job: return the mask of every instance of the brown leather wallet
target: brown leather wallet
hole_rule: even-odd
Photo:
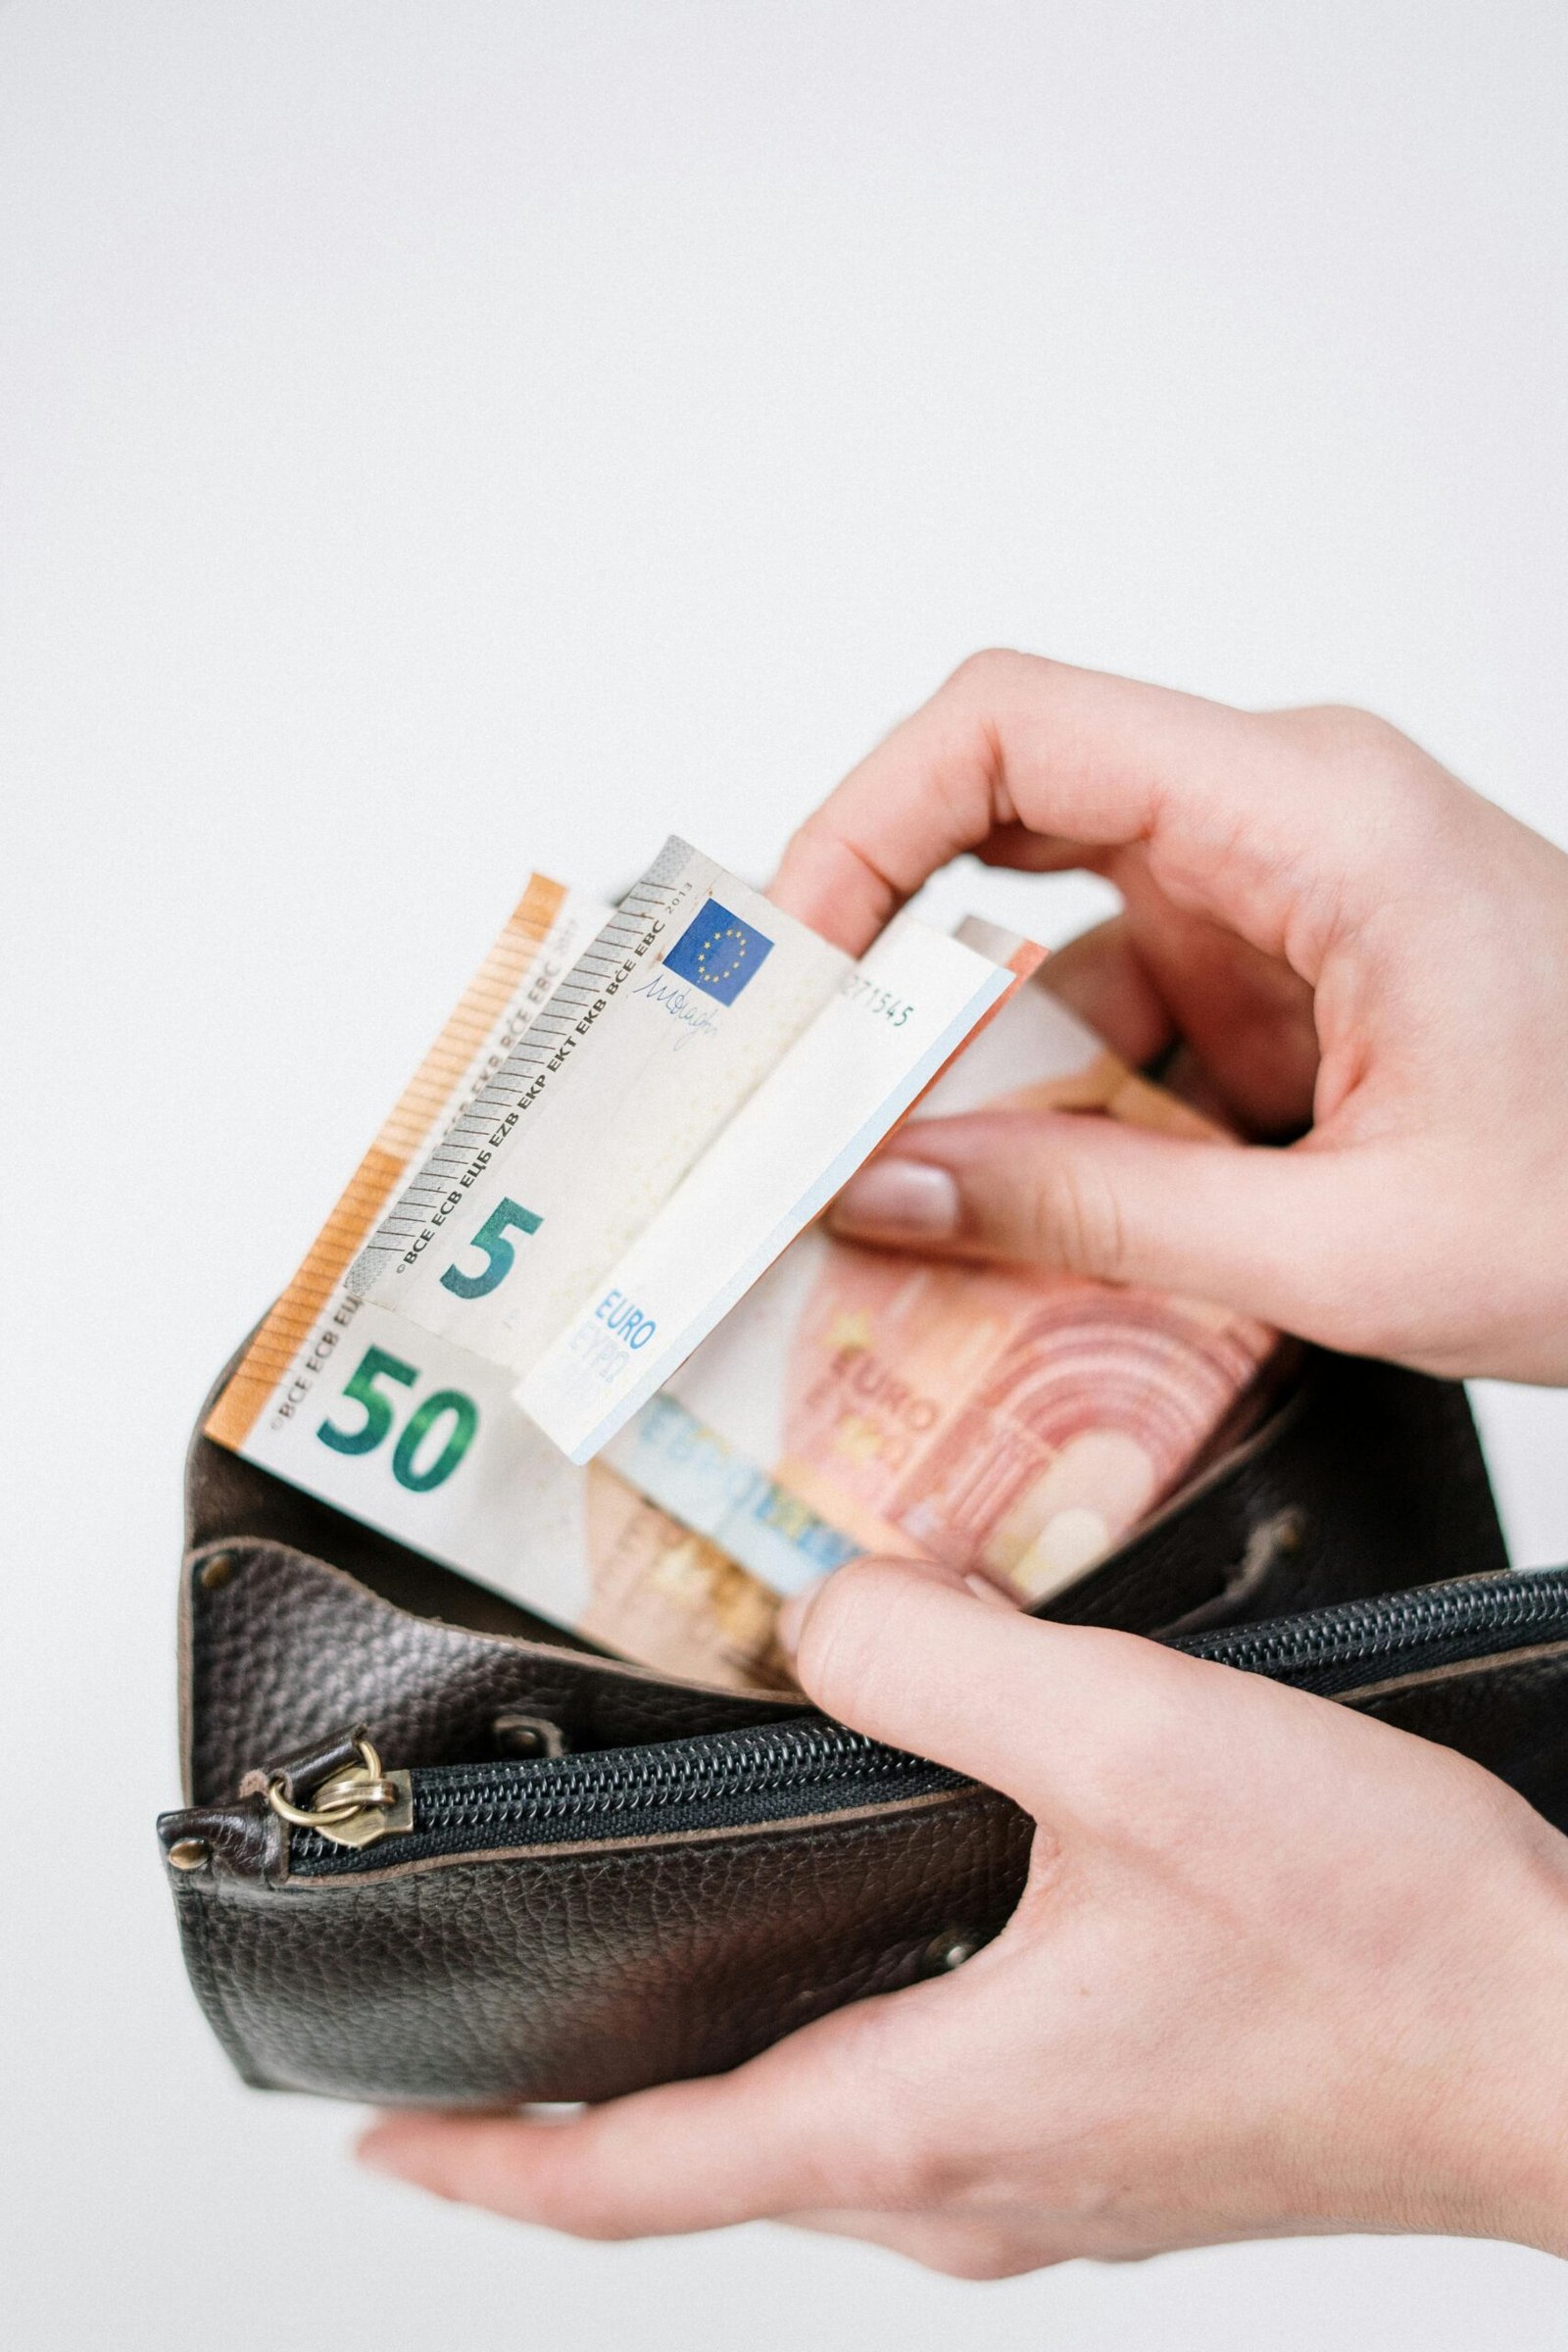
[[[159,1823],[188,1971],[212,2028],[248,2082],[393,2104],[493,2105],[605,2097],[657,2082],[726,2069],[832,2007],[955,1967],[1003,1927],[1023,1886],[1032,1825],[1000,1794],[830,1723],[798,1698],[714,1690],[613,1660],[196,1436],[190,1457],[181,1643],[186,1806]],[[1044,1614],[1120,1627],[1296,1683],[1466,1750],[1568,1827],[1568,1571],[1511,1574],[1463,1389],[1387,1366],[1313,1352],[1267,1421]]]

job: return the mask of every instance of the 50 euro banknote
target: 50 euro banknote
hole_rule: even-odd
[[[988,1577],[1022,1602],[1044,1601],[1073,1583],[1172,1494],[1260,1405],[1281,1342],[1268,1326],[1196,1300],[1027,1267],[941,1263],[839,1243],[818,1226],[802,1237],[610,1448],[605,1458],[638,1488],[782,1591],[866,1550],[934,1558]],[[1037,979],[1017,993],[923,1101],[925,1116],[988,1109],[1066,1108],[1214,1139],[1218,1132],[1184,1103],[1132,1072]]]
[[[1002,933],[977,950],[906,921],[859,967],[678,840],[614,910],[537,875],[217,1401],[206,1434],[288,1482],[615,1651],[673,1673],[741,1686],[781,1679],[773,1630],[777,1592],[601,1464],[575,1465],[518,1407],[514,1380],[597,1280],[648,1236],[697,1237],[697,1281],[641,1295],[670,1306],[639,1313],[637,1333],[608,1328],[612,1374],[646,1380],[640,1339],[716,1319],[716,1259],[754,1250],[760,1227],[778,1249],[827,1186],[847,1114],[873,1103],[864,1151],[914,1089],[949,1030],[964,1035],[1038,955]],[[684,1184],[716,1140],[727,1149],[717,1209],[692,1220]],[[827,1050],[847,1065],[831,1105],[813,1116]],[[781,1110],[768,1087],[786,1069],[797,1114],[769,1144]],[[774,1198],[746,1164],[762,1152]]]
[[[779,1597],[854,1552],[875,1546],[977,1561],[1024,1595],[1065,1581],[1195,1464],[1267,1354],[1272,1335],[1201,1308],[1031,1277],[926,1266],[831,1245],[817,1228],[797,1239],[607,1455],[578,1467],[517,1407],[514,1365],[428,1326],[357,1285],[351,1270],[412,1193],[425,1268],[451,1266],[472,1287],[531,1236],[514,1224],[495,1253],[462,1240],[477,1211],[462,1182],[529,1072],[564,1068],[582,1014],[581,968],[615,917],[591,900],[536,877],[213,1408],[206,1434],[294,1485],[612,1650],[667,1672],[739,1688],[785,1680],[773,1629]],[[973,921],[959,928],[956,973],[972,1041],[921,1107],[1048,1102],[1170,1124],[1201,1123],[1131,1073],[1040,990],[1019,985],[1040,952]],[[592,1213],[624,1253],[744,1107],[767,1096],[764,1054],[715,1113],[711,1092],[665,1159],[653,1213],[601,1185]],[[906,1028],[909,999],[824,948],[820,962],[806,948],[793,1036],[808,1038],[833,995],[857,997],[872,1023]],[[890,1055],[873,1027],[866,1064],[886,1102],[913,1098],[932,1058],[930,1043]],[[713,891],[740,933],[780,919],[707,861],[697,917],[711,937]],[[689,1090],[689,1062],[655,1025],[643,1039],[665,1108]],[[678,1037],[692,1003],[651,992],[653,1012]],[[798,1214],[799,1136],[777,1153]],[[696,1315],[714,1313],[710,1251]],[[582,1128],[564,1164],[587,1173]],[[765,1151],[776,1101],[746,1148]],[[603,1084],[563,1100],[604,1108]],[[835,1162],[807,1177],[825,1198]],[[434,1162],[438,1189],[414,1189]]]
[[[772,1631],[778,1596],[710,1543],[675,1521],[601,1463],[577,1469],[517,1409],[509,1370],[347,1290],[346,1271],[431,1151],[492,1084],[611,916],[606,906],[537,874],[211,1409],[205,1435],[402,1544],[500,1591],[535,1613],[635,1660],[704,1682],[748,1689],[785,1680]]]

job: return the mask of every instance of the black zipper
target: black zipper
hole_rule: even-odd
[[[547,1759],[416,1768],[411,1773],[413,1830],[359,1849],[342,1848],[313,1830],[295,1830],[289,1839],[291,1876],[344,1875],[434,1856],[521,1847],[649,1838],[762,1825],[926,1795],[963,1787],[960,1776],[833,1723],[808,1720],[638,1747],[564,1755]]]
[[[1568,1567],[1459,1579],[1375,1598],[1337,1603],[1312,1611],[1177,1638],[1170,1645],[1189,1654],[1261,1674],[1324,1695],[1341,1693],[1366,1685],[1568,1636]]]
[[[412,1769],[413,1828],[358,1849],[335,1844],[317,1831],[295,1829],[289,1840],[289,1870],[296,1877],[348,1876],[432,1857],[764,1826],[962,1788],[960,1776],[829,1721],[808,1719],[651,1745],[544,1758]],[[1465,1579],[1272,1620],[1177,1638],[1169,1645],[1184,1652],[1328,1695],[1422,1670],[1568,1637],[1568,1568]]]

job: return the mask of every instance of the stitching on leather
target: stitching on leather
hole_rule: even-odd
[[[851,1846],[858,1841],[884,1841],[908,1826],[928,1835],[939,1821],[939,1807],[929,1806],[911,1810],[903,1820],[868,1817],[858,1826],[853,1838],[838,1837],[828,1830],[772,1834],[774,1843],[806,1858],[826,1853],[835,1846]],[[629,1852],[620,1854],[606,1852],[583,1866],[582,1879],[603,1881],[625,1877],[641,1857]],[[990,1797],[999,1805],[1009,1808],[1023,1822],[1029,1818],[995,1792],[977,1790],[978,1797]],[[1011,1828],[1004,1813],[998,1815],[998,1826]],[[966,1796],[959,1801],[963,1807],[975,1806],[975,1799]],[[675,1848],[666,1845],[660,1850],[667,1859]],[[533,1864],[549,1859],[545,1853],[532,1856]],[[502,1856],[502,1865],[514,1857]],[[766,1838],[760,1841],[765,1852]]]
[[[1444,1684],[1456,1684],[1469,1678],[1494,1677],[1501,1680],[1516,1668],[1535,1669],[1544,1662],[1568,1668],[1568,1640],[1520,1647],[1511,1651],[1494,1651],[1483,1657],[1452,1661],[1382,1682],[1332,1692],[1336,1702],[1359,1707],[1370,1706],[1372,1702]],[[1548,1683],[1553,1678],[1548,1674],[1541,1678]]]

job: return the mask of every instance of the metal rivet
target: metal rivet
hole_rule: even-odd
[[[927,1966],[933,1971],[952,1972],[973,1957],[978,1947],[978,1939],[949,1931],[933,1938],[927,1947],[925,1957]]]
[[[205,1840],[197,1838],[180,1838],[168,1849],[168,1861],[172,1868],[185,1873],[195,1872],[206,1867],[211,1857],[211,1849]]]
[[[231,1551],[219,1551],[205,1561],[199,1572],[199,1582],[205,1590],[214,1591],[227,1583],[233,1574],[237,1565],[236,1555]]]
[[[558,1758],[568,1750],[569,1742],[558,1723],[541,1716],[509,1710],[497,1716],[492,1723],[492,1736],[501,1754],[522,1758]]]

